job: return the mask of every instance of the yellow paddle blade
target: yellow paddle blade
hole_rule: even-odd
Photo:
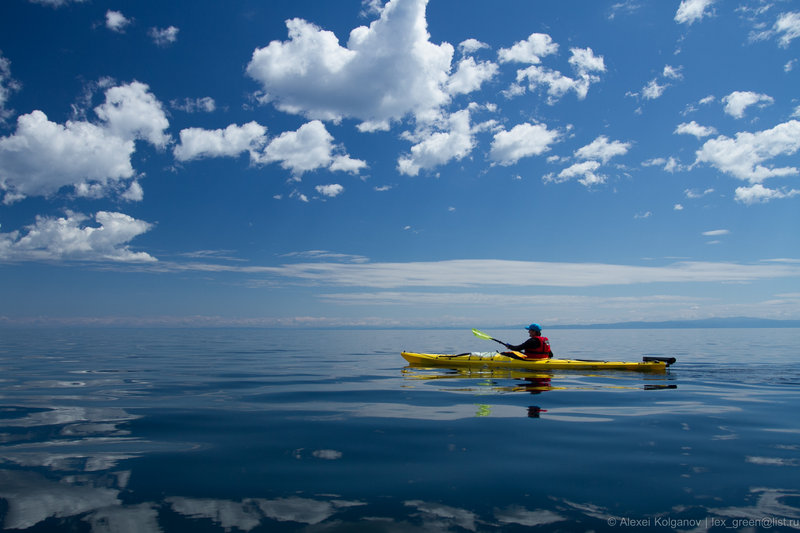
[[[494,340],[492,337],[478,330],[473,328],[472,331],[473,334],[478,337],[487,340]]]

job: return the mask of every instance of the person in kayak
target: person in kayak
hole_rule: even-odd
[[[504,344],[509,349],[515,351],[520,352],[530,359],[536,359],[551,358],[553,355],[548,338],[541,335],[541,326],[535,322],[526,327],[529,333],[529,339],[519,345]]]

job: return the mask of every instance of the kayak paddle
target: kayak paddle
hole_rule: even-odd
[[[478,330],[473,328],[472,331],[473,334],[478,337],[485,340],[491,340],[499,343],[503,345],[508,348],[508,344],[504,343],[504,342],[494,338],[489,335]]]

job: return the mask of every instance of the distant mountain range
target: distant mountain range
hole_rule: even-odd
[[[574,329],[578,328],[591,329],[678,329],[703,328],[800,328],[800,320],[782,320],[741,317],[734,317],[730,318],[714,318],[691,320],[677,320],[654,322],[635,321],[629,322],[594,324],[552,325],[548,325],[546,329]]]

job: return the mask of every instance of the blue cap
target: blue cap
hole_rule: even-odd
[[[542,329],[540,325],[536,323],[533,323],[528,326],[524,329],[531,330],[533,330],[541,332]]]

